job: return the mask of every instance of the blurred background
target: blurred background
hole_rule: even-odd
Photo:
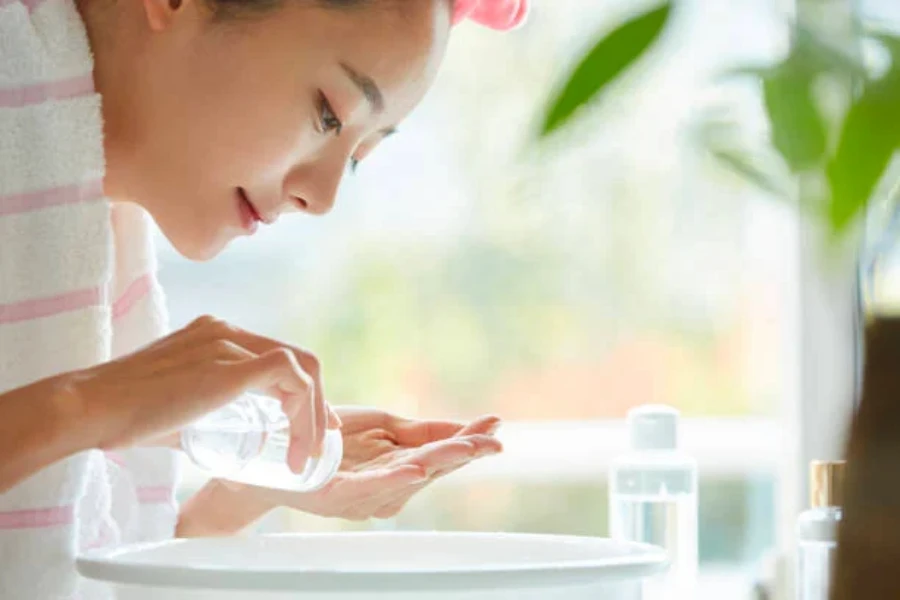
[[[161,240],[161,273],[175,327],[205,312],[310,349],[324,362],[327,392],[331,403],[374,405],[411,416],[469,419],[488,412],[503,416],[505,453],[457,474],[419,496],[394,522],[357,524],[277,512],[259,525],[261,529],[327,530],[380,527],[517,531],[607,535],[606,472],[612,456],[627,449],[623,417],[630,408],[645,403],[668,403],[683,410],[682,444],[700,461],[701,598],[746,598],[778,540],[779,460],[796,425],[784,412],[795,399],[798,352],[798,250],[796,216],[789,208],[718,165],[693,142],[694,124],[703,112],[726,101],[749,129],[765,127],[757,85],[735,81],[724,86],[715,76],[732,66],[773,63],[788,46],[787,0],[686,0],[658,52],[569,134],[536,149],[536,124],[550,92],[600,31],[654,4],[632,0],[535,0],[533,17],[524,28],[504,37],[466,25],[456,30],[440,80],[419,111],[346,181],[334,212],[325,219],[290,219],[241,241],[213,262],[197,265],[181,259]],[[900,24],[900,5],[893,0],[869,0],[865,11]],[[884,267],[878,280],[883,300],[900,297],[898,270]],[[194,473],[185,480],[182,497],[203,483]]]

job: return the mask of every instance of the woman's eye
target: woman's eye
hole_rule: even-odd
[[[339,136],[343,127],[343,123],[335,114],[331,106],[326,97],[322,94],[320,98],[319,116],[321,129],[323,133],[328,134],[332,132]]]
[[[349,164],[349,168],[351,173],[355,174],[360,164],[360,160],[355,158],[351,158]]]

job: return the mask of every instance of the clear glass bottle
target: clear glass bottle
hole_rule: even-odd
[[[837,553],[837,532],[842,516],[842,490],[845,466],[844,461],[813,461],[810,467],[810,478],[811,508],[800,515],[797,524],[798,551],[797,558],[797,580],[796,584],[798,600],[828,600],[830,593],[830,585]]]
[[[610,534],[613,539],[653,544],[666,550],[670,563],[669,572],[650,583],[652,597],[673,600],[691,599],[695,597],[698,564],[697,465],[694,458],[678,450],[678,410],[667,406],[648,405],[631,410],[627,416],[632,451],[613,460],[609,481],[610,499],[609,516]]]
[[[326,433],[322,456],[308,460],[302,473],[295,473],[287,466],[287,454],[290,436],[288,432],[289,422],[278,400],[256,394],[246,393],[235,401],[201,418],[183,431],[181,437],[182,448],[195,464],[215,477],[265,487],[307,492],[317,490],[329,482],[337,472],[343,458],[343,441],[340,431],[329,429]]]

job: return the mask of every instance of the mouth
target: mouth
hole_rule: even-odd
[[[242,228],[249,234],[254,234],[260,224],[265,222],[255,205],[251,201],[246,191],[242,188],[237,188],[237,193],[239,201],[239,206]]]

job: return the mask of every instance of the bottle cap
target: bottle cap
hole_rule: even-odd
[[[664,405],[645,405],[630,410],[627,419],[630,433],[631,447],[635,450],[673,450],[677,448],[678,442],[678,425],[680,414],[678,410],[672,407]]]
[[[846,461],[812,461],[810,465],[810,503],[813,508],[840,507],[843,503],[843,491]]]

